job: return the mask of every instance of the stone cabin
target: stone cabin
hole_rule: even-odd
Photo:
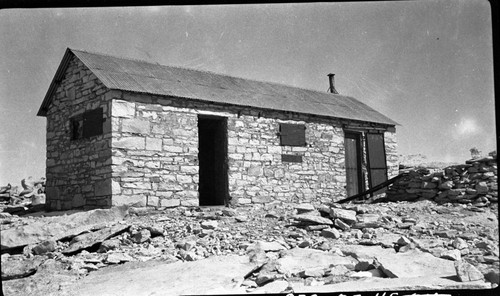
[[[354,98],[338,94],[334,89],[333,74],[329,74],[330,92],[321,92],[272,83],[251,80],[94,53],[67,48],[37,115],[47,117],[46,188],[48,210],[104,208],[124,204],[138,204],[163,207],[217,205],[239,205],[280,201],[319,203],[338,200],[366,190],[397,174],[398,168],[395,133],[397,123]]]

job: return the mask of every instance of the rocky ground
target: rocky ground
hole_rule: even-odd
[[[452,289],[489,289],[497,287],[499,281],[498,216],[498,203],[492,203],[485,207],[476,207],[470,204],[438,204],[428,200],[412,202],[394,202],[367,204],[337,204],[314,206],[306,204],[285,204],[280,202],[236,208],[214,207],[210,208],[184,207],[165,209],[120,207],[111,209],[82,212],[49,213],[39,212],[18,216],[0,212],[2,263],[1,273],[4,295],[129,295],[227,293],[311,292],[379,290]]]

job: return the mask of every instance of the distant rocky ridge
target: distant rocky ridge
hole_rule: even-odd
[[[400,169],[410,168],[411,167],[420,168],[422,167],[434,169],[440,169],[444,168],[448,166],[459,164],[458,162],[431,161],[427,157],[426,155],[420,154],[415,154],[403,155],[401,154],[398,156],[399,160]]]

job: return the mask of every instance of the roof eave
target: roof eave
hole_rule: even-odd
[[[380,125],[388,127],[394,127],[402,125],[396,122],[384,115],[383,116],[387,119],[384,121],[382,120],[378,121],[358,119],[344,117],[324,115],[311,113],[303,112],[281,109],[274,109],[262,107],[258,107],[251,105],[240,104],[228,103],[224,103],[216,101],[212,101],[209,99],[200,99],[189,97],[170,95],[161,94],[141,91],[134,90],[130,90],[109,86],[108,87],[109,90],[116,90],[136,94],[141,94],[168,97],[191,100],[193,101],[204,102],[206,103],[207,101],[211,102],[215,104],[230,105],[240,107],[258,108],[266,110],[282,112],[291,112],[295,113],[326,118],[330,118],[351,121],[363,122],[373,124]]]
[[[59,83],[62,79],[71,58],[73,53],[72,53],[70,48],[67,48],[64,55],[62,60],[54,76],[47,92],[36,116],[46,117],[49,105],[50,105],[53,96],[56,90]]]

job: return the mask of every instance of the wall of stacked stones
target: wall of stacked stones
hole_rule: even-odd
[[[315,202],[324,202],[345,198],[344,134],[338,121],[310,117],[298,114],[287,114],[271,111],[259,111],[254,109],[204,103],[172,98],[118,92],[114,92],[111,111],[113,136],[112,141],[112,163],[113,173],[112,187],[114,204],[145,202],[152,206],[198,205],[198,132],[197,121],[198,115],[214,115],[228,118],[228,137],[229,193],[232,204],[264,203],[276,200]],[[307,147],[280,146],[279,137],[279,123],[290,123],[305,124]],[[282,162],[281,154],[301,155],[303,163]],[[388,151],[388,155],[396,154],[395,138],[389,134],[389,143],[393,144]],[[396,166],[397,162],[390,165],[391,170]]]
[[[397,140],[395,132],[384,132],[384,141],[386,152],[386,158],[388,173],[388,179],[399,175],[399,161],[397,149]]]
[[[402,200],[431,199],[439,203],[471,203],[477,206],[484,206],[492,202],[498,202],[497,161],[495,156],[469,161],[465,164],[452,166],[431,173],[428,169],[410,170],[407,176],[403,177],[393,184],[386,193],[388,198],[393,201]]]
[[[110,194],[111,162],[110,139],[111,123],[109,119],[109,112],[106,96],[106,89],[92,73],[77,58],[71,58],[65,74],[56,90],[52,101],[47,112],[46,192],[47,196],[47,208],[51,210],[62,210],[85,207],[89,208],[110,206]],[[97,108],[103,108],[104,117],[103,134],[89,139],[71,140],[70,118]]]
[[[322,202],[345,198],[345,177],[343,132],[338,123],[331,120],[311,119],[306,116],[269,111],[263,112],[248,108],[210,104],[179,99],[117,92],[113,92],[112,111],[112,187],[114,204],[142,202],[155,206],[198,205],[198,134],[197,119],[199,114],[214,115],[228,118],[228,135],[229,195],[233,204],[263,203],[275,200]],[[280,146],[278,133],[280,123],[305,123],[307,147]],[[303,163],[281,162],[281,154],[302,155]]]
[[[112,140],[112,180],[113,204],[145,203],[152,206],[159,206],[198,205],[198,146],[197,115],[185,109],[168,107],[153,102],[159,98],[145,95],[131,95],[127,93],[114,92],[111,110],[113,135]],[[173,103],[170,99],[162,99],[163,104]]]
[[[285,116],[277,112],[272,112],[264,117],[259,118],[257,112],[252,112],[231,119],[229,126],[229,157],[230,165],[229,173],[231,194],[238,204],[271,202],[272,200],[312,202],[325,202],[345,198],[345,177],[343,132],[337,123],[329,121],[311,120],[305,116],[295,115]],[[306,147],[280,146],[280,140],[277,135],[279,131],[279,123],[291,123],[306,124]],[[282,162],[281,154],[292,155],[298,155],[302,157],[303,163]]]

